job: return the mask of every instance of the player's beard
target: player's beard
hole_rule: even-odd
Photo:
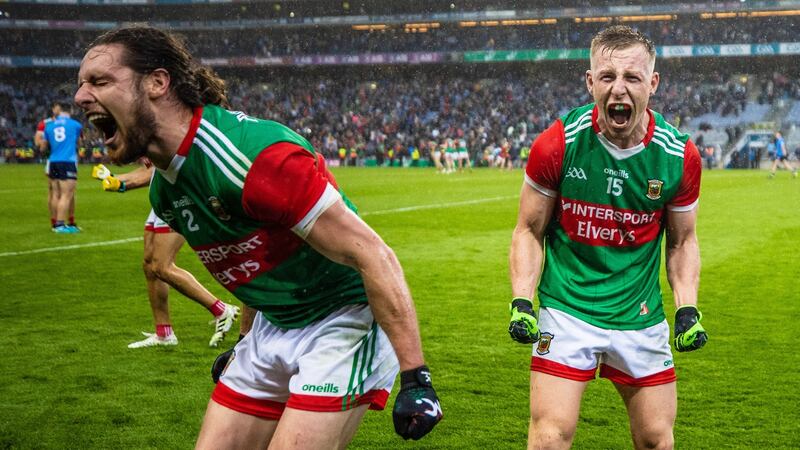
[[[122,165],[133,163],[146,155],[148,146],[154,139],[156,128],[156,121],[153,112],[146,107],[144,100],[144,93],[139,86],[138,99],[134,105],[132,115],[133,115],[132,126],[118,129],[122,143],[122,145],[116,148],[112,148],[108,155],[115,164]]]

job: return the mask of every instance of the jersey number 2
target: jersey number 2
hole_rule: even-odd
[[[186,219],[187,223],[187,229],[192,232],[200,230],[198,225],[194,223],[194,219],[193,215],[190,210],[184,209],[181,211],[181,215]]]

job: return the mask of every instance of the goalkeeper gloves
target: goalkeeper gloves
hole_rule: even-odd
[[[393,422],[396,433],[405,439],[417,440],[429,433],[438,422],[442,419],[443,415],[439,400],[431,384],[430,372],[426,364],[414,369],[401,372],[401,388],[394,405],[393,414]]]
[[[538,341],[540,334],[537,318],[533,310],[533,305],[531,301],[526,298],[517,297],[512,300],[510,307],[511,317],[508,331],[512,339],[520,343],[526,344],[530,344]]]
[[[92,167],[92,177],[96,179],[102,180],[108,177],[114,175],[110,171],[104,164],[98,164]]]
[[[124,181],[120,180],[113,175],[107,167],[102,164],[96,164],[92,170],[92,177],[97,179],[102,180],[102,188],[106,191],[113,191],[122,193],[126,191],[126,185]]]
[[[708,335],[700,322],[702,315],[696,307],[692,305],[686,305],[678,308],[675,313],[674,336],[674,346],[677,351],[682,352],[691,351],[699,349],[705,345],[708,339]]]

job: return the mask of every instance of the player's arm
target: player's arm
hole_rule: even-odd
[[[37,128],[33,138],[34,144],[40,152],[45,153],[48,149],[48,145],[47,141],[45,137],[45,131],[44,133],[45,125],[43,120],[37,124]]]
[[[539,336],[537,319],[532,309],[532,301],[541,272],[544,256],[544,237],[546,228],[551,218],[555,204],[555,198],[546,195],[526,183],[522,187],[517,223],[513,232],[509,257],[510,275],[513,299],[510,307],[512,315],[509,332],[513,339],[522,343],[531,343],[537,341]]]
[[[701,348],[709,337],[700,323],[702,316],[697,307],[700,272],[700,253],[696,232],[697,210],[697,200],[699,196],[700,177],[702,164],[699,157],[699,153],[693,143],[689,141],[685,150],[684,175],[675,200],[667,207],[666,218],[666,261],[667,277],[673,292],[676,309],[674,328],[674,345],[677,351],[691,351]]]
[[[535,140],[531,148],[531,156],[525,171],[526,175],[520,195],[520,204],[517,223],[513,232],[509,257],[510,275],[513,299],[510,305],[511,318],[508,330],[511,338],[520,343],[531,343],[537,341],[539,337],[538,324],[532,301],[538,284],[544,258],[544,241],[545,231],[551,219],[555,207],[565,144],[564,139],[563,124],[557,120]]]
[[[48,149],[48,144],[44,136],[44,132],[37,130],[34,135],[34,144],[40,152],[45,153]]]
[[[393,411],[393,420],[396,432],[405,439],[419,439],[432,430],[442,417],[441,405],[431,383],[430,372],[424,361],[415,308],[399,262],[394,252],[371,228],[339,199],[320,215],[306,239],[311,246],[331,260],[354,268],[361,274],[371,309],[377,321],[388,337],[399,360],[401,372],[401,389],[397,397]]]
[[[142,187],[149,186],[155,168],[152,166],[148,167],[142,166],[130,172],[118,175],[114,175],[104,164],[98,164],[93,167],[92,176],[97,179],[102,180],[102,186],[105,191],[121,192]]]
[[[395,350],[402,370],[413,369],[424,364],[420,337],[414,305],[400,265],[394,253],[374,231],[345,205],[342,200],[338,200],[320,215],[306,239],[311,246],[331,260],[355,268],[362,276],[369,301],[376,319],[388,336]]]
[[[697,207],[689,211],[667,211],[666,243],[666,259],[667,277],[673,291],[676,309],[685,306],[697,306],[700,268],[700,258],[699,247],[696,234]]]
[[[699,247],[696,234],[696,227],[697,207],[689,211],[668,211],[666,234],[667,239],[666,250],[666,259],[667,277],[673,292],[676,308],[674,331],[674,345],[677,351],[690,351],[698,349],[705,345],[708,339],[707,333],[700,323],[702,316],[697,307],[700,269],[700,258]]]

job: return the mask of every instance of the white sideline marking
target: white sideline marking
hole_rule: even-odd
[[[139,241],[143,240],[143,237],[136,237],[134,238],[130,238],[118,240],[98,242],[72,245],[55,247],[43,248],[23,251],[15,252],[10,252],[0,253],[0,257],[11,256],[15,256],[31,254],[55,251],[69,250],[74,249],[91,247],[112,245]]]
[[[458,202],[440,203],[441,204],[423,205],[375,211],[359,212],[359,216],[382,215],[400,212],[416,211],[419,210],[444,208],[458,206],[483,203],[516,198],[518,196],[504,196],[500,197],[495,197]]]
[[[477,204],[516,198],[518,196],[504,196],[500,197],[496,197],[466,201],[414,206],[360,213],[361,216],[380,215],[412,211],[431,209],[445,208],[466,205]],[[68,250],[101,246],[105,246],[133,242],[144,240],[143,237],[134,237],[125,239],[64,246],[44,248],[22,251],[0,253],[0,257],[25,255],[39,253]]]

